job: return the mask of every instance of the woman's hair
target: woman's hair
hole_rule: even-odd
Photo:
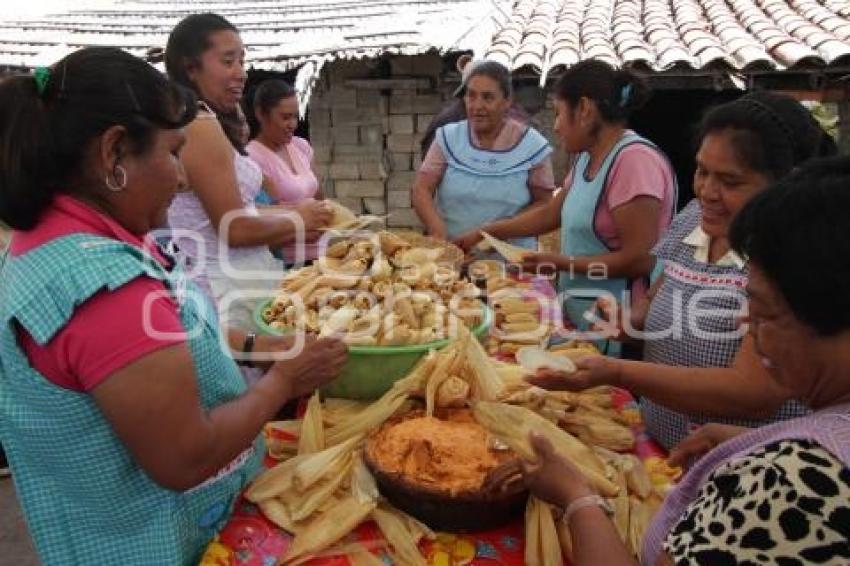
[[[850,209],[850,158],[845,157],[812,160],[779,181],[772,188],[757,195],[738,213],[730,229],[730,241],[733,248],[758,266],[777,287],[797,319],[807,324],[821,335],[830,336],[850,328],[850,224],[847,220]]]
[[[583,97],[595,102],[602,120],[609,123],[625,123],[634,110],[641,108],[650,98],[650,90],[645,80],[628,69],[615,69],[603,61],[590,59],[582,61],[567,69],[561,76],[555,86],[555,96],[564,101],[574,108]]]
[[[117,48],[94,47],[79,50],[65,57],[49,69],[39,69],[35,75],[18,75],[0,81],[0,220],[15,229],[26,230],[34,226],[55,195],[61,193],[86,194],[96,198],[99,192],[86,184],[91,180],[84,169],[87,152],[92,142],[112,126],[120,125],[127,129],[128,151],[137,156],[151,150],[157,130],[181,128],[194,118],[197,104],[191,92],[168,80],[147,63]]]
[[[203,100],[203,95],[189,77],[188,69],[192,66],[200,67],[203,53],[211,47],[210,35],[223,31],[238,33],[237,28],[222,16],[212,13],[201,13],[187,16],[176,25],[169,35],[165,52],[165,67],[170,78],[185,87],[192,89],[199,99]],[[216,112],[225,134],[233,146],[241,153],[245,153],[241,138],[241,123],[235,111],[225,111],[214,106],[205,100],[209,107]]]
[[[255,116],[260,113],[267,115],[273,109],[283,100],[289,98],[296,96],[296,91],[292,85],[285,81],[278,79],[269,79],[262,82],[257,88],[254,94],[253,101],[253,108]]]
[[[792,169],[813,157],[823,157],[834,155],[837,150],[835,143],[803,105],[789,96],[766,91],[757,91],[709,110],[702,122],[698,139],[700,143],[708,134],[729,130],[733,131],[732,142],[736,154],[745,166],[764,175],[772,180],[777,180],[789,173]]]
[[[505,98],[509,98],[513,95],[512,80],[510,71],[503,65],[495,61],[484,60],[480,61],[467,63],[471,68],[465,76],[463,83],[464,91],[469,82],[473,77],[480,76],[485,76],[495,81]]]

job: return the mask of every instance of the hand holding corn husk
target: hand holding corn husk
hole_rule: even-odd
[[[620,361],[616,359],[594,354],[590,355],[577,355],[574,361],[576,372],[565,372],[543,367],[537,370],[535,374],[528,378],[528,382],[543,388],[553,390],[580,391],[595,387],[609,385],[619,385]]]

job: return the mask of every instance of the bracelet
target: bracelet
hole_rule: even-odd
[[[561,521],[568,525],[572,515],[579,510],[591,506],[596,506],[602,509],[608,517],[612,517],[614,513],[613,509],[607,500],[597,494],[593,494],[577,498],[568,504],[564,511]]]
[[[257,337],[256,333],[251,332],[246,335],[242,350],[243,354],[247,355],[252,353],[255,343]],[[253,362],[249,359],[243,359],[243,365],[252,369],[254,366]]]

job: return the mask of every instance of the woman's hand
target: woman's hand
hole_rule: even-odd
[[[468,253],[475,245],[482,241],[483,237],[478,229],[473,229],[464,233],[452,240],[452,243],[460,247],[463,251]]]
[[[301,353],[292,359],[275,362],[269,371],[284,383],[284,401],[310,394],[319,387],[335,379],[339,374],[348,357],[348,350],[344,342],[333,338],[317,338],[307,337]]]
[[[692,463],[720,444],[738,435],[751,430],[745,427],[715,423],[709,423],[702,426],[688,436],[672,449],[668,461],[671,465],[688,469]]]
[[[535,375],[525,378],[529,383],[547,390],[581,391],[598,386],[609,385],[620,385],[620,360],[599,355],[590,355],[576,360],[577,372],[569,373],[543,368],[538,370]]]
[[[585,476],[568,460],[556,452],[548,439],[536,433],[531,433],[529,440],[536,457],[536,462],[522,462],[522,470],[524,482],[533,495],[544,501],[564,508],[571,502],[583,496],[591,495],[595,493]]]
[[[308,199],[299,203],[295,206],[295,210],[301,217],[304,224],[304,228],[307,233],[313,232],[322,227],[328,226],[333,219],[334,214],[332,206],[328,203],[324,201],[317,201],[312,199]]]

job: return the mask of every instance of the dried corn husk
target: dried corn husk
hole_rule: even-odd
[[[433,372],[428,376],[425,393],[426,407],[426,415],[429,417],[433,416],[437,391],[441,384],[450,377],[450,369],[458,353],[451,350],[442,352],[438,354],[439,359]]]
[[[642,462],[635,455],[624,455],[622,460],[625,477],[629,491],[633,493],[642,499],[647,499],[653,492],[653,485],[647,472]]]
[[[634,447],[634,435],[631,430],[607,418],[588,413],[565,412],[560,418],[560,425],[569,432],[577,436],[589,445],[599,446],[616,451],[626,451]]]
[[[322,407],[318,389],[311,397],[307,404],[306,411],[302,420],[298,443],[298,454],[310,454],[322,451],[325,447],[324,442],[324,430],[322,416]]]
[[[571,533],[567,524],[562,520],[558,520],[556,523],[556,528],[560,545],[563,553],[569,562],[573,562],[573,554]]]
[[[515,263],[520,263],[523,261],[523,257],[530,252],[530,250],[513,245],[498,239],[483,231],[480,232],[485,242],[497,252],[510,262]]]
[[[632,554],[636,556],[640,556],[644,535],[651,521],[653,514],[652,508],[646,503],[633,496],[630,499],[630,516],[627,546]]]
[[[351,437],[347,440],[317,453],[307,455],[305,460],[297,464],[293,471],[292,485],[296,490],[304,491],[340,467],[340,462],[348,461],[351,453],[363,439],[362,433]]]
[[[292,519],[297,522],[308,518],[328,500],[347,478],[351,470],[352,460],[350,455],[346,455],[343,460],[332,463],[330,468],[325,471],[323,479],[307,490],[300,492],[294,489],[284,493],[278,498],[286,504]]]
[[[362,503],[379,500],[379,494],[378,488],[374,478],[363,460],[361,451],[357,451],[353,456],[353,460],[351,474],[351,491],[354,497]]]
[[[469,380],[471,387],[471,397],[476,400],[485,401],[494,401],[502,395],[504,390],[504,385],[486,352],[480,343],[465,326],[460,325],[458,329],[458,338],[464,341],[465,346],[463,354],[470,369]]]
[[[435,402],[437,407],[444,408],[460,408],[466,406],[470,392],[470,386],[466,381],[456,375],[452,375],[447,379],[438,387]]]
[[[477,421],[507,444],[521,457],[531,460],[536,457],[530,445],[529,436],[532,432],[543,435],[552,443],[556,451],[572,461],[587,477],[600,493],[606,496],[617,495],[618,487],[605,477],[605,468],[602,462],[592,450],[568,433],[534,412],[523,407],[491,402],[478,402],[472,406]]]
[[[265,517],[289,533],[294,534],[298,531],[298,526],[291,516],[286,505],[281,500],[274,498],[258,502],[258,506]]]
[[[392,547],[394,563],[415,566],[427,566],[427,562],[418,549],[417,543],[409,529],[407,521],[401,517],[398,511],[392,511],[379,507],[372,510],[372,516],[386,539]]]
[[[245,492],[245,497],[250,501],[256,503],[273,498],[286,491],[293,488],[292,481],[295,468],[313,455],[304,455],[296,456],[282,462],[260,474],[251,484]]]
[[[385,566],[385,562],[367,550],[364,549],[361,549],[344,554],[351,566]]]
[[[282,564],[295,564],[300,559],[304,559],[332,545],[346,535],[367,518],[375,507],[375,502],[360,503],[351,494],[334,502],[333,506],[311,519],[296,535],[291,546],[282,558]]]
[[[526,508],[525,527],[525,564],[530,564],[542,566],[561,566],[563,563],[561,546],[550,506],[546,503],[530,495]]]

